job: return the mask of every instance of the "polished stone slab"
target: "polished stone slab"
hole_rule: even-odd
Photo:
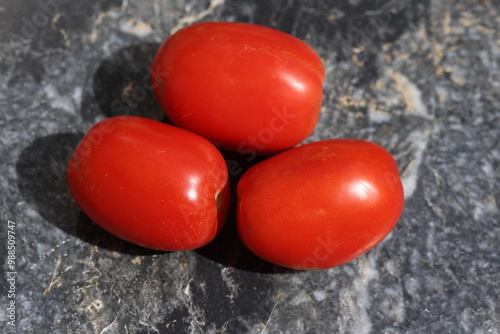
[[[1,260],[4,277],[0,302],[4,311],[11,300],[15,300],[15,329],[8,324],[7,312],[0,312],[0,331],[8,333],[479,333],[500,333],[500,260],[499,255],[500,143],[500,4],[496,1],[417,0],[391,1],[310,1],[172,0],[82,2],[66,0],[7,0],[0,3],[0,126]],[[86,130],[94,123],[108,116],[130,114],[165,120],[147,84],[148,67],[159,44],[178,28],[202,20],[253,22],[282,30],[303,39],[319,52],[327,70],[320,124],[307,141],[345,137],[370,140],[385,146],[395,157],[402,173],[406,200],[405,210],[395,230],[379,246],[349,264],[328,270],[299,272],[279,268],[255,258],[238,240],[234,226],[234,211],[219,239],[197,251],[168,253],[147,250],[116,239],[93,224],[73,202],[65,184],[65,161]],[[14,222],[16,258],[12,271],[6,265],[9,221]],[[7,296],[12,283],[6,279],[15,271],[15,298]],[[228,154],[226,159],[242,162],[240,157]]]

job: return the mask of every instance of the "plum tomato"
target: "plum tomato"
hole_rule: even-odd
[[[153,61],[151,71],[151,83],[158,101],[169,118],[174,124],[203,136],[221,148],[251,155],[270,155],[295,146],[305,139],[313,130],[318,120],[323,91],[322,87],[325,75],[323,63],[317,53],[303,41],[291,35],[268,27],[252,24],[228,22],[203,22],[186,27],[169,37],[158,50]]]
[[[145,118],[129,116],[107,118],[93,126],[85,135],[74,151],[68,163],[67,180],[72,195],[83,211],[97,224],[115,236],[135,244],[152,249],[169,251],[194,249],[209,243],[221,229],[227,213],[229,202],[228,172],[224,159],[216,147],[205,139],[195,134],[179,128]]]
[[[251,167],[242,177],[237,185],[238,205],[237,212],[238,230],[242,240],[252,252],[264,259],[275,264],[294,269],[323,269],[338,266],[354,259],[372,248],[385,238],[395,226],[402,212],[404,203],[403,190],[397,166],[391,154],[379,145],[366,141],[350,139],[331,139],[306,144],[279,154]]]

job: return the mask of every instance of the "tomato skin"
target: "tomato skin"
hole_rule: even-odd
[[[237,215],[239,236],[249,249],[262,258],[275,264],[295,269],[322,269],[334,267],[349,262],[372,248],[385,238],[396,224],[402,212],[404,203],[403,190],[396,163],[386,150],[374,143],[349,139],[331,139],[303,145],[270,158],[250,168],[241,178],[237,186],[238,204]]]
[[[307,137],[313,130],[318,120],[323,91],[324,68],[321,60],[314,50],[301,40],[283,32],[263,26],[244,23],[218,22],[204,22],[189,26],[177,32],[165,41],[154,58],[151,71],[152,83],[156,96],[166,114],[174,124],[199,134],[224,149],[250,154],[273,154],[295,146]]]
[[[224,222],[229,204],[228,172],[224,159],[216,147],[202,137],[182,129],[145,118],[129,116],[107,118],[96,124],[88,131],[71,156],[67,170],[67,180],[71,193],[84,212],[96,223],[109,232],[120,238],[147,248],[170,251],[194,249],[203,246],[212,240],[220,230]]]

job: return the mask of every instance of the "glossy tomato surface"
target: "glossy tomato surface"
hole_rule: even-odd
[[[353,260],[379,243],[395,226],[402,212],[404,203],[403,190],[396,163],[390,153],[374,143],[359,140],[343,139],[332,139],[303,145],[270,158],[250,168],[242,177],[238,185],[238,231],[244,243],[257,255],[270,262],[286,267],[297,269],[322,269],[337,266]]]
[[[225,161],[215,146],[200,136],[179,128],[144,118],[127,116],[109,118],[98,123],[90,129],[76,148],[69,161],[67,171],[67,181],[73,196],[84,212],[96,223],[109,232],[125,240],[146,247],[159,250],[186,250],[200,247],[211,241],[222,227],[227,213],[229,200],[228,175]]]
[[[322,86],[324,79],[324,69],[321,59],[311,47],[297,38],[277,30],[255,24],[221,22],[204,22],[189,26],[177,32],[165,41],[154,58],[151,71],[152,83],[156,96],[165,112],[174,124],[199,134],[222,148],[246,154],[272,154],[297,145],[312,132],[317,122],[322,98]]]

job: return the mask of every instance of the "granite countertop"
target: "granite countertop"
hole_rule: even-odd
[[[169,0],[135,1],[5,0],[0,3],[0,121],[1,257],[0,333],[392,333],[500,333],[500,208],[500,2],[491,0],[311,1]],[[108,116],[128,113],[162,120],[162,113],[144,82],[151,59],[160,43],[178,28],[203,20],[252,22],[276,28],[305,40],[320,54],[326,69],[323,106],[319,126],[307,141],[344,137],[370,140],[385,146],[395,157],[402,173],[406,199],[405,210],[396,228],[380,245],[347,265],[323,271],[296,271],[281,269],[256,258],[242,246],[235,233],[234,217],[229,219],[223,233],[211,245],[195,251],[164,253],[147,250],[116,239],[92,223],[72,200],[66,186],[64,173],[67,157],[90,125]],[[15,233],[15,262],[8,265],[9,230]]]

